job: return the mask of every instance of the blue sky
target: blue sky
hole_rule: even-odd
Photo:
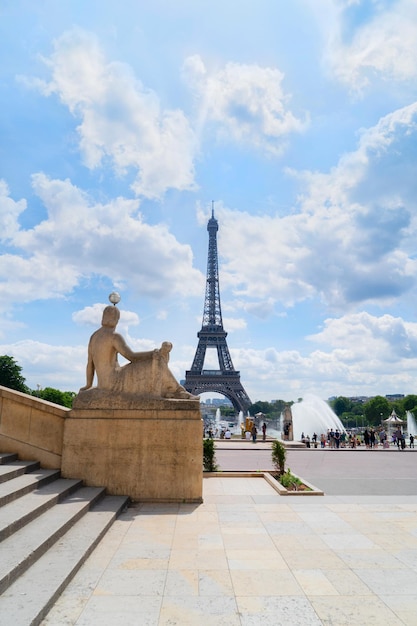
[[[180,380],[193,361],[203,314],[208,238],[206,227],[213,199],[219,226],[218,240],[223,321],[234,365],[251,400],[296,399],[310,392],[320,396],[416,393],[417,379],[417,5],[415,0],[232,0],[192,2],[188,0],[89,0],[4,0],[0,7],[0,269],[1,299],[0,353],[15,356],[31,388],[50,386],[75,391],[84,384],[87,344],[113,289],[122,294],[120,330],[136,350],[152,348],[169,339],[174,345],[169,366]]]

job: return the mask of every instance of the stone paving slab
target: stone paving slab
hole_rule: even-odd
[[[139,504],[123,513],[108,532],[43,621],[41,626],[113,626],[117,624],[140,626],[234,626],[343,626],[355,624],[362,626],[416,626],[417,616],[417,495],[336,495],[311,498],[283,498],[264,480],[257,478],[219,478],[203,480],[203,504]]]

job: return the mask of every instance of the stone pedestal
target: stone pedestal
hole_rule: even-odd
[[[111,495],[128,495],[133,501],[186,502],[202,502],[203,452],[202,448],[203,428],[198,400],[157,400],[145,399],[140,402],[140,408],[119,409],[79,408],[71,410],[65,422],[61,472],[64,477],[81,478],[88,486],[105,486]]]

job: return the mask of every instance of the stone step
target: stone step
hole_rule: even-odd
[[[18,459],[18,455],[13,453],[1,453],[0,451],[0,465],[12,462]]]
[[[50,509],[3,541],[0,545],[0,594],[2,593],[60,538],[65,534],[74,523],[78,521],[99,498],[103,496],[105,492],[104,488],[92,487],[84,487]]]
[[[23,495],[32,491],[60,477],[60,470],[39,469],[28,474],[21,475],[0,484],[0,507],[15,500]]]
[[[0,465],[0,483],[2,483],[21,475],[39,469],[40,465],[38,462],[30,461],[19,461],[17,460],[10,463]]]
[[[2,541],[58,502],[64,498],[69,494],[82,486],[82,481],[58,478],[51,483],[41,487],[3,506],[0,511],[0,541]]]
[[[42,556],[6,590],[0,598],[0,626],[38,626],[69,582],[104,535],[122,509],[127,506],[128,498],[121,496],[106,496],[99,502],[67,531],[63,537]],[[57,504],[55,509],[63,505]]]

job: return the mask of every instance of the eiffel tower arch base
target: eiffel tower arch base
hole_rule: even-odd
[[[210,392],[218,393],[229,399],[237,413],[241,411],[245,414],[248,410],[251,402],[240,382],[239,372],[233,372],[233,374],[223,374],[219,371],[218,374],[195,374],[190,371],[186,371],[186,380],[184,385],[185,389],[194,395]]]

